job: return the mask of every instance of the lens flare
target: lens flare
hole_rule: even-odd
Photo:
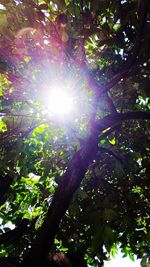
[[[66,92],[60,89],[54,88],[50,93],[48,103],[48,107],[52,112],[53,114],[58,115],[63,115],[68,114],[73,111],[73,97]]]

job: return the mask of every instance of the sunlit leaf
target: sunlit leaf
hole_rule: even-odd
[[[117,144],[116,143],[116,142],[115,138],[111,139],[108,139],[110,144],[113,145]]]
[[[7,126],[5,122],[1,120],[0,121],[0,133],[6,132],[7,130]]]

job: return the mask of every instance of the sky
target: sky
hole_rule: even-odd
[[[105,262],[104,267],[141,267],[140,262],[142,260],[135,260],[134,262],[128,257],[122,258],[122,256],[120,252],[114,256],[116,257],[114,258],[112,258],[109,262]]]

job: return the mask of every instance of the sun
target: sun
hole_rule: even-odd
[[[60,89],[56,87],[51,90],[49,95],[48,98],[48,107],[54,115],[61,116],[71,113],[73,110],[74,105],[73,96],[69,94],[69,93],[64,90],[64,88]]]

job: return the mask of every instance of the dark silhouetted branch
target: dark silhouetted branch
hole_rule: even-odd
[[[94,158],[98,150],[99,134],[105,129],[111,127],[125,120],[136,119],[150,119],[150,113],[144,112],[130,112],[125,114],[116,114],[110,115],[99,121],[93,124],[93,131],[90,136],[85,143],[82,149],[81,149],[75,154],[68,167],[61,179],[46,216],[43,224],[39,230],[35,239],[32,243],[31,249],[21,266],[27,267],[40,266],[45,258],[48,257],[48,253],[52,245],[60,223],[65,213],[68,208],[73,195],[79,186],[88,168],[90,163]]]
[[[119,124],[124,121],[129,120],[149,120],[150,118],[150,112],[147,112],[138,111],[134,112],[120,113],[122,114],[118,113],[106,116],[104,119],[100,120],[95,123],[95,129],[97,129],[97,131],[101,132],[101,131],[110,127],[112,127]]]

